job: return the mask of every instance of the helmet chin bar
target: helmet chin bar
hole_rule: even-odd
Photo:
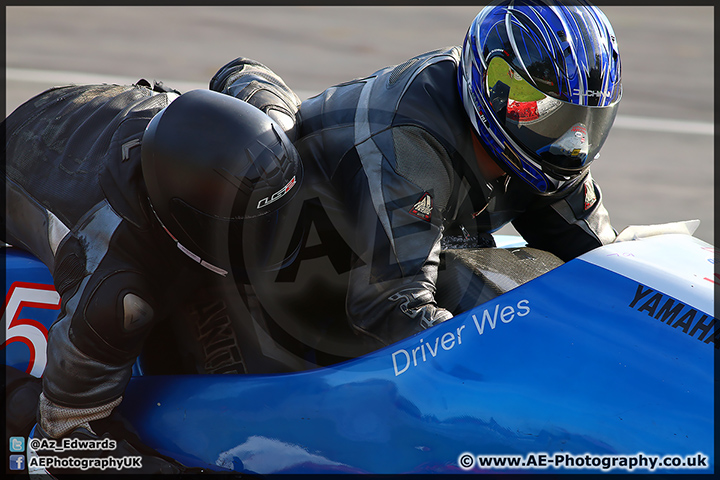
[[[175,243],[179,250],[191,259],[207,269],[223,277],[227,277],[228,271],[225,270],[204,260],[199,256],[180,243],[180,242],[169,230],[164,224],[153,207],[151,199],[148,196],[148,201],[151,209],[155,217],[163,229],[167,234]]]

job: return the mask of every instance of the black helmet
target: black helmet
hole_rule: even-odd
[[[151,206],[163,227],[185,254],[205,267],[223,276],[232,270],[237,276],[253,266],[263,268],[282,207],[288,203],[297,191],[302,180],[302,164],[298,153],[281,128],[268,116],[252,105],[227,95],[208,90],[194,90],[180,96],[153,118],[145,130],[141,148],[142,170]]]

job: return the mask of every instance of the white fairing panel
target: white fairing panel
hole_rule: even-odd
[[[714,315],[714,287],[720,283],[720,278],[715,274],[714,267],[715,247],[697,238],[682,234],[665,234],[608,245],[594,250],[579,257],[583,261],[605,268],[664,293],[710,315]]]

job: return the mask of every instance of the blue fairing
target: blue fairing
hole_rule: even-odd
[[[362,472],[381,473],[432,472],[465,472],[459,465],[460,455],[470,452],[476,459],[470,473],[492,470],[477,465],[477,455],[502,454],[574,455],[707,456],[708,468],[692,472],[712,474],[714,463],[714,321],[712,301],[712,247],[690,236],[672,236],[673,253],[685,257],[686,268],[670,283],[649,266],[661,261],[652,248],[669,251],[662,242],[633,242],[605,247],[567,263],[471,311],[379,351],[333,367],[291,374],[133,377],[120,408],[149,445],[187,464],[261,473]],[[603,471],[529,466],[504,472],[586,473]],[[610,469],[614,473],[649,473],[641,466]],[[636,262],[625,271],[612,265],[615,261]],[[679,472],[658,467],[654,471]]]
[[[333,471],[392,473],[458,471],[459,454],[563,453],[687,455],[713,455],[713,343],[700,340],[700,327],[692,335],[659,320],[640,310],[650,294],[633,304],[640,283],[583,260],[574,260],[466,314],[365,357],[327,369],[276,376],[216,376],[173,378],[137,378],[131,383],[125,403],[150,443],[186,460],[263,473]],[[684,305],[675,322],[693,307]],[[703,316],[694,309],[696,323]],[[703,321],[710,325],[712,314]]]

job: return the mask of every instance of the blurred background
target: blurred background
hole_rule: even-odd
[[[397,64],[421,52],[461,43],[468,26],[481,7],[142,7],[80,7],[10,6],[6,8],[6,115],[32,96],[50,87],[73,83],[133,83],[141,78],[158,80],[182,91],[207,87],[210,78],[224,64],[239,56],[254,58],[276,71],[304,99],[334,84],[371,73],[384,66]],[[702,222],[695,236],[714,243],[714,126],[714,7],[603,7],[616,30],[623,64],[624,95],[614,129],[591,171],[603,190],[605,204],[617,231],[629,225],[662,223],[697,218]],[[514,233],[510,226],[500,233]]]

